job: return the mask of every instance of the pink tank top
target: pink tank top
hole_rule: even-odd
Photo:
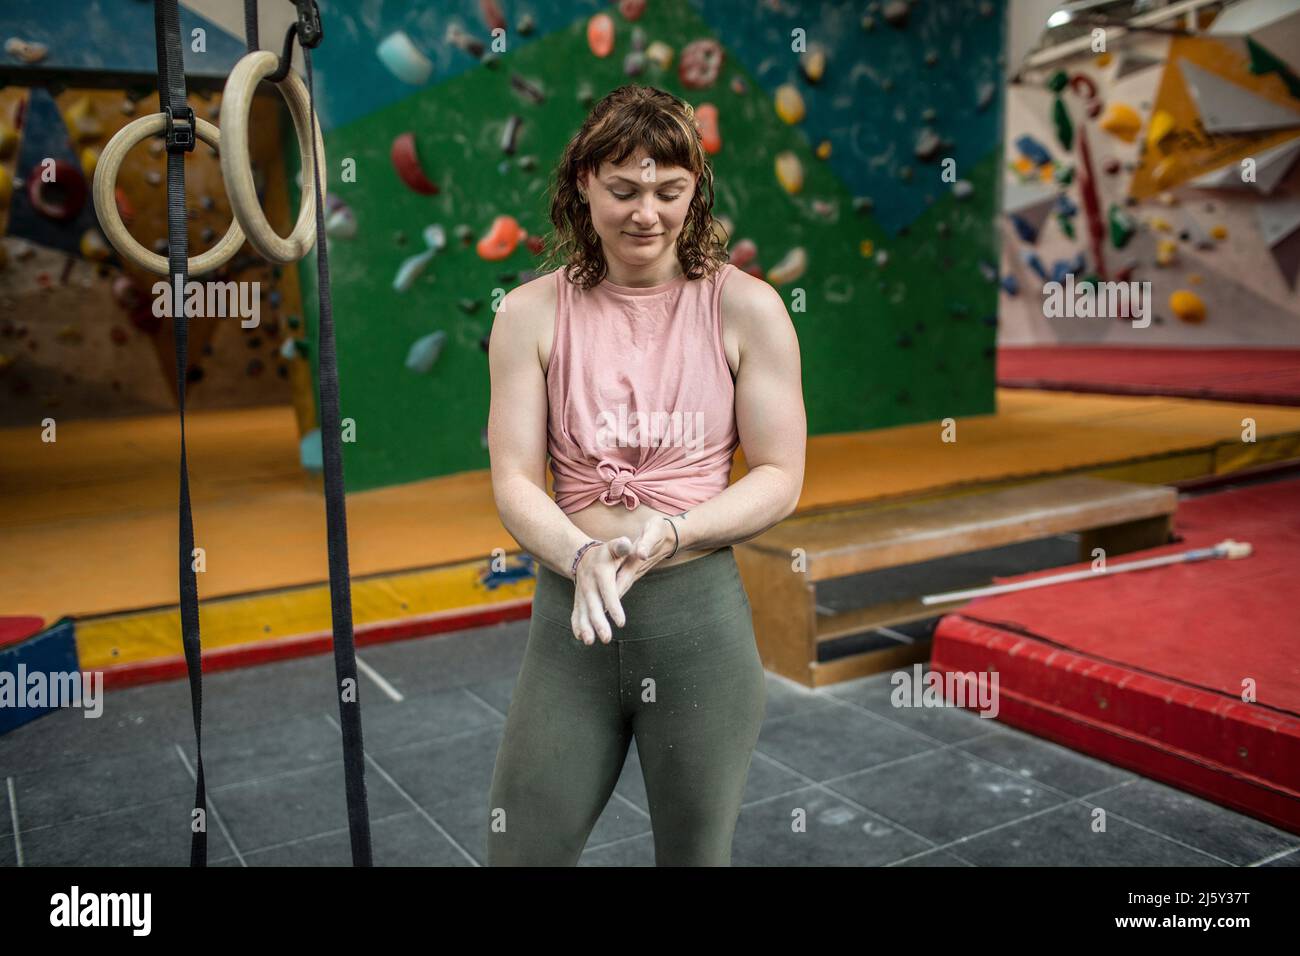
[[[726,263],[710,276],[689,281],[684,274],[658,286],[637,288],[614,285],[606,281],[586,292],[567,278],[564,266],[556,270],[557,298],[554,339],[546,377],[549,403],[548,444],[556,503],[567,515],[596,501],[633,510],[641,503],[671,515],[712,499],[729,485],[734,449],[739,445],[734,406],[734,384],[723,346],[720,301],[723,284],[737,267]]]

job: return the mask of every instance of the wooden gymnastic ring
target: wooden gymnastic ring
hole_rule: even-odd
[[[136,119],[124,126],[109,140],[96,164],[92,189],[93,201],[100,225],[108,241],[125,260],[138,267],[158,275],[168,276],[171,271],[169,259],[144,247],[131,235],[123,221],[116,200],[117,179],[122,162],[131,148],[148,138],[165,132],[167,120],[165,113],[157,112]],[[208,251],[188,259],[188,275],[198,276],[219,268],[231,259],[244,244],[245,235],[237,220],[233,220],[220,241]],[[220,151],[221,137],[218,127],[196,116],[196,132],[199,139]]]
[[[260,80],[279,69],[279,57],[271,51],[256,51],[241,58],[228,77],[222,98],[220,121],[224,143],[220,156],[225,183],[234,216],[240,222],[250,244],[268,261],[285,264],[299,260],[314,246],[316,238],[315,194],[306,174],[312,170],[312,141],[309,137],[314,133],[321,174],[321,194],[324,199],[327,179],[324,147],[319,124],[312,115],[309,93],[300,77],[291,69],[283,80],[276,84],[286,102],[293,120],[298,140],[303,178],[298,219],[290,236],[283,239],[273,230],[262,209],[254,187],[249,146],[248,127],[253,96]]]

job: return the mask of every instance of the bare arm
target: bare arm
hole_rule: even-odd
[[[725,285],[723,297],[727,314],[739,317],[740,353],[736,382],[735,409],[739,436],[749,470],[746,475],[712,499],[673,519],[678,528],[682,550],[722,547],[754,538],[794,511],[802,489],[805,462],[806,418],[802,393],[800,356],[797,336],[780,294],[766,282],[736,275]]]
[[[491,392],[488,432],[488,445],[494,499],[503,524],[512,536],[529,553],[556,572],[572,580],[571,563],[578,548],[591,538],[575,526],[546,491],[546,451],[548,405],[545,379],[537,349],[537,310],[517,290],[506,296],[494,320],[489,345]]]

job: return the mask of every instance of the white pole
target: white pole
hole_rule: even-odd
[[[1227,539],[1211,548],[1193,549],[1184,552],[1109,566],[1102,570],[1081,570],[1025,581],[925,596],[921,600],[923,605],[931,605],[1029,589],[1064,582],[1104,576],[1177,563],[1185,563],[1218,558],[1238,559],[1251,555],[1251,544]]]

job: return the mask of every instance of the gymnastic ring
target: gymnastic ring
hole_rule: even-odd
[[[325,197],[327,176],[324,147],[319,123],[312,114],[310,97],[304,83],[292,70],[276,85],[287,103],[297,134],[303,178],[299,217],[288,239],[279,236],[272,228],[263,211],[254,186],[249,146],[248,127],[253,96],[260,80],[276,71],[280,58],[272,51],[256,51],[241,58],[227,78],[220,111],[220,123],[225,144],[220,153],[222,170],[233,213],[256,251],[271,262],[285,264],[299,260],[314,246],[316,238],[315,194],[306,177],[312,166],[312,142],[309,137],[314,132],[319,165],[322,172],[321,197]]]
[[[117,181],[121,164],[129,150],[149,137],[166,132],[167,117],[163,112],[155,112],[136,119],[120,129],[109,141],[96,164],[92,191],[94,204],[101,228],[111,245],[131,264],[155,274],[166,276],[171,273],[169,259],[143,247],[126,228],[116,202]],[[202,254],[188,259],[187,271],[190,276],[198,276],[219,268],[232,259],[244,243],[245,235],[237,219],[232,219],[229,229],[217,244]],[[221,136],[218,127],[196,116],[196,131],[199,139],[220,152]]]

